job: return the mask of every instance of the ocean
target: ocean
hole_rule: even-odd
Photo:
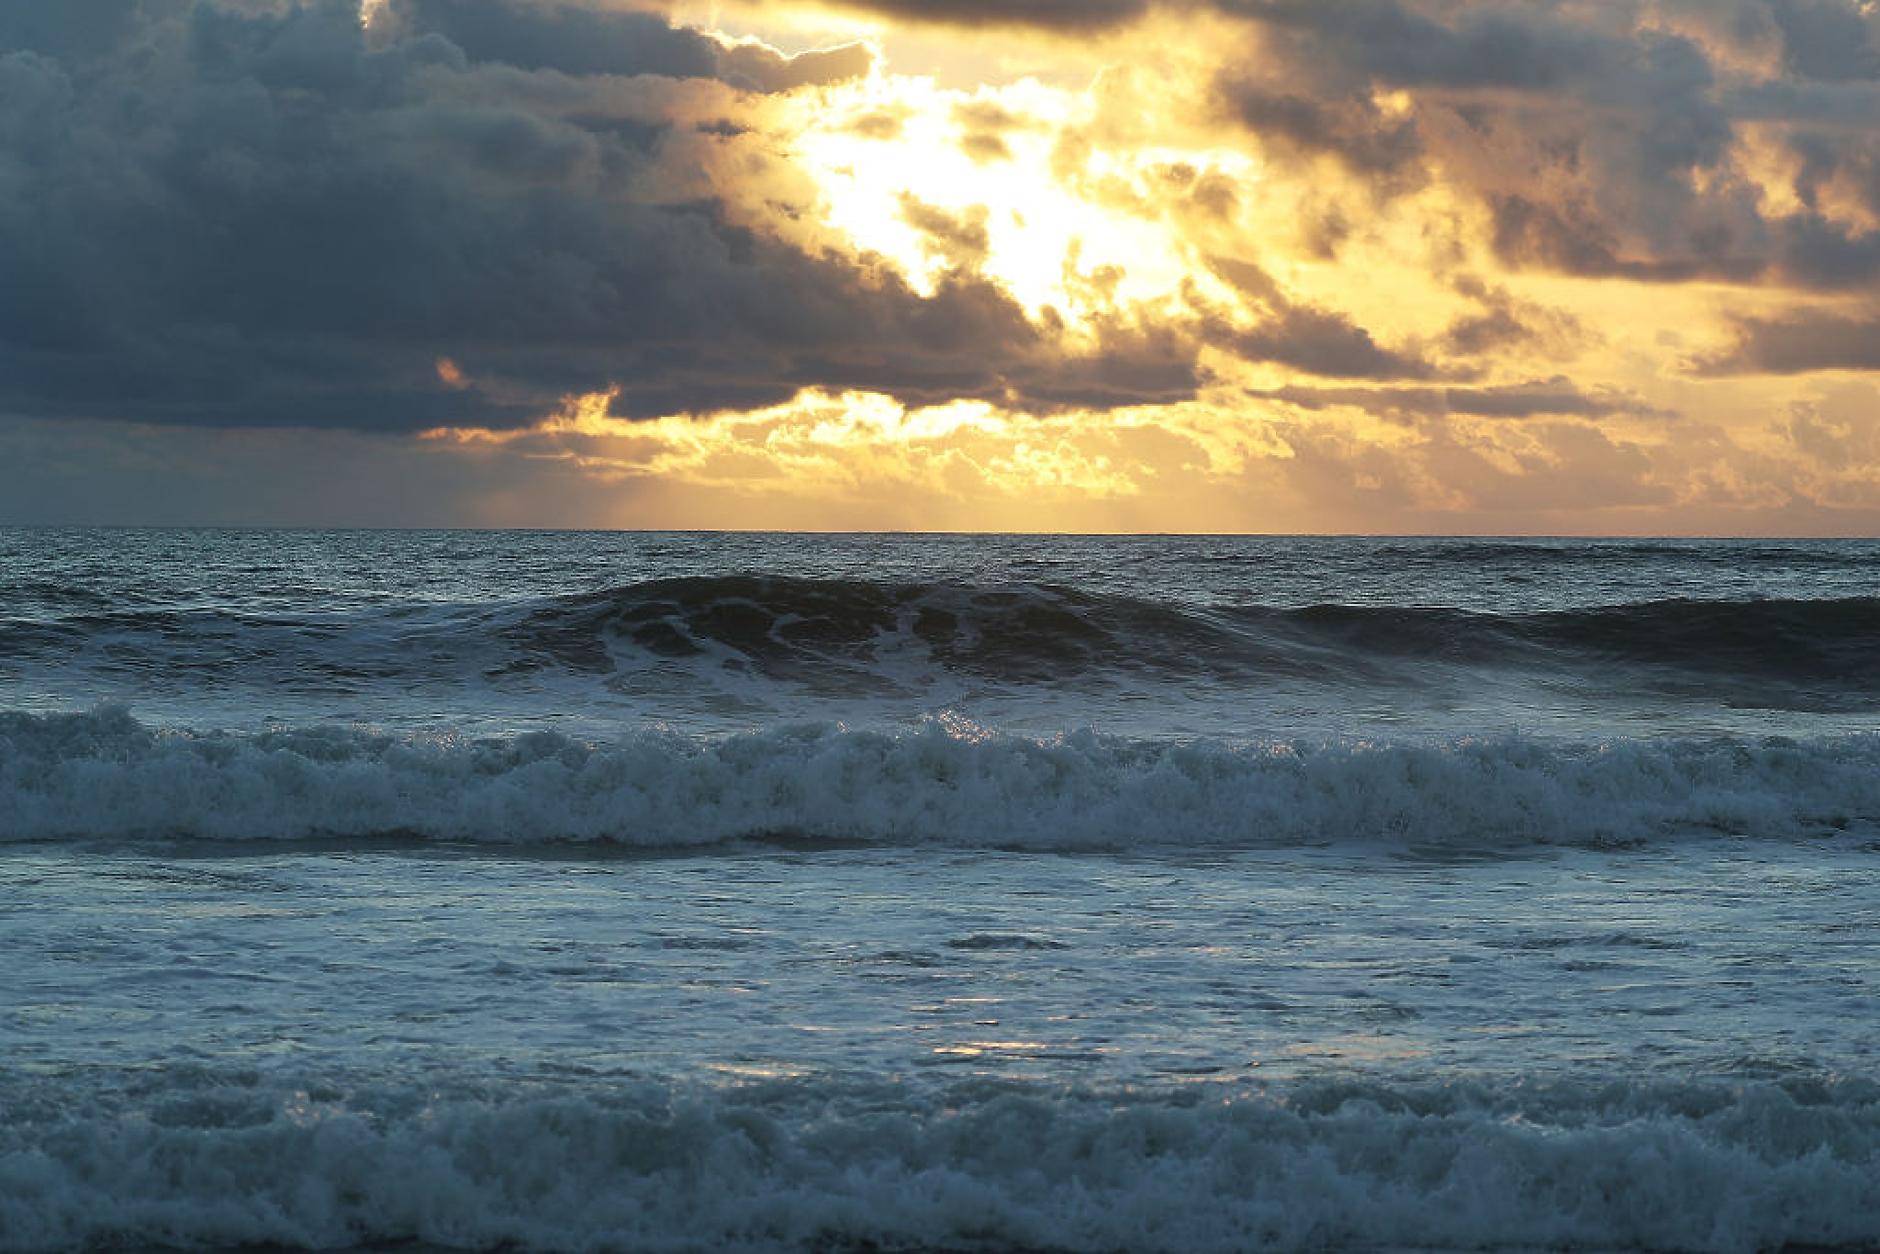
[[[4,529],[0,551],[0,1248],[933,1251],[1739,1251],[1880,1248],[1880,542]]]

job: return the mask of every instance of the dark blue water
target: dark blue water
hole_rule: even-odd
[[[1763,1249],[1880,1244],[1880,1053],[1880,543],[0,530],[0,1247],[944,1250]]]
[[[0,535],[0,665],[14,709],[59,710],[122,703],[167,725],[206,729],[337,722],[460,733],[550,728],[598,736],[677,720],[693,731],[755,730],[792,717],[906,728],[945,713],[1036,734],[1082,727],[1147,736],[1281,737],[1366,734],[1367,730],[1588,735],[1697,731],[1805,733],[1870,729],[1880,690],[1879,548],[1872,543],[832,536],[13,530]]]

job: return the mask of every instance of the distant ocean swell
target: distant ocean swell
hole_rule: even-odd
[[[284,1088],[256,1077],[192,1081],[182,1068],[127,1108],[21,1109],[0,1132],[0,1244],[11,1250],[223,1245],[329,1248],[416,1240],[450,1248],[1182,1251],[1373,1249],[1659,1249],[1743,1254],[1795,1245],[1857,1249],[1880,1243],[1880,1091],[1867,1081],[1429,1083],[1420,1087],[1328,1078],[1273,1089],[1209,1083],[1183,1093],[1087,1092],[979,1082],[921,1095],[889,1082],[771,1081],[715,1089],[626,1080],[535,1092],[450,1096],[414,1089]]]
[[[551,657],[576,669],[612,669],[626,652],[668,657],[733,656],[765,672],[789,673],[803,662],[859,664],[916,652],[952,670],[1012,679],[1041,679],[1116,668],[1252,677],[1376,678],[1366,667],[1408,659],[1500,666],[1629,665],[1870,692],[1880,690],[1880,658],[1870,643],[1880,636],[1880,599],[1708,601],[1684,600],[1511,614],[1413,606],[1329,605],[1289,608],[1248,605],[1189,606],[1047,585],[989,587],[800,579],[754,575],[660,580],[562,599],[529,613],[501,633],[520,656]]]
[[[1610,682],[1621,667],[1631,681],[1699,682],[1782,703],[1783,689],[1800,689],[1814,706],[1880,695],[1880,597],[1821,600],[1684,600],[1514,613],[1403,605],[1197,605],[1036,584],[983,586],[739,575],[666,579],[536,601],[398,605],[324,615],[68,605],[25,618],[0,619],[0,664],[78,666],[118,676],[174,670],[211,685],[252,670],[276,683],[287,665],[297,682],[350,688],[412,674],[461,679],[554,670],[592,676],[670,665],[727,669],[821,690],[885,685],[932,670],[1005,682],[1061,681],[1124,671],[1242,682],[1281,679],[1371,683],[1415,678],[1418,665],[1589,674]]]
[[[0,713],[0,840],[279,839],[386,836],[506,844],[593,840],[654,849],[778,837],[911,845],[1056,849],[1251,848],[1371,841],[1491,848],[1552,844],[1612,845],[1718,835],[1779,839],[1843,836],[1870,841],[1880,829],[1880,737],[1638,739],[1579,745],[1511,735],[1440,743],[1227,743],[1127,739],[1082,732],[1039,741],[946,722],[894,734],[809,722],[713,739],[652,731],[598,744],[547,731],[494,739],[386,735],[351,727],[315,727],[250,734],[196,733],[147,727],[120,707],[67,714]]]

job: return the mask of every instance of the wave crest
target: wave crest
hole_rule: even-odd
[[[826,580],[749,575],[659,580],[562,600],[535,610],[502,632],[526,665],[549,663],[602,673],[656,659],[712,659],[765,676],[815,683],[882,674],[910,658],[951,671],[1011,681],[1040,681],[1127,670],[1250,682],[1276,677],[1363,681],[1412,677],[1417,663],[1611,675],[1615,666],[1667,689],[1698,683],[1750,703],[1827,708],[1880,693],[1880,599],[1715,601],[1682,600],[1513,614],[1414,606],[1322,605],[1288,608],[1254,605],[1184,605],[1047,585],[977,586]]]
[[[343,726],[287,729],[249,735],[151,730],[120,708],[72,715],[0,714],[0,832],[6,840],[195,838],[280,840],[386,836],[509,844],[595,840],[642,848],[675,848],[777,836],[890,844],[1057,849],[1250,848],[1370,841],[1491,849],[1550,844],[1642,843],[1708,832],[1783,839],[1874,829],[1880,821],[1880,738],[1636,740],[1577,746],[1515,736],[1438,744],[1300,743],[1235,744],[1127,739],[1077,731],[1042,741],[942,723],[900,734],[804,723],[714,739],[651,732],[597,744],[546,731],[496,739],[392,736]]]
[[[1825,600],[1678,600],[1514,613],[1394,604],[1267,605],[1156,599],[1046,584],[925,583],[747,574],[663,579],[545,600],[378,606],[325,615],[127,609],[44,619],[0,619],[0,670],[66,679],[76,673],[116,684],[129,674],[153,691],[263,686],[279,692],[359,696],[421,688],[446,705],[462,690],[520,691],[563,680],[566,700],[652,693],[688,708],[684,694],[716,691],[775,710],[781,697],[910,696],[930,708],[969,693],[1047,686],[1063,691],[1125,688],[1169,695],[1205,690],[1224,696],[1285,686],[1337,690],[1467,693],[1511,681],[1572,692],[1581,700],[1608,704],[1615,693],[1640,692],[1728,707],[1806,712],[1872,712],[1880,703],[1880,597]]]
[[[1052,678],[1110,666],[1179,669],[1198,657],[1232,657],[1237,634],[1178,607],[1049,585],[974,586],[738,575],[666,579],[560,600],[529,615],[503,633],[517,650],[579,669],[610,670],[619,662],[609,645],[660,658],[716,658],[781,678],[865,670],[915,654],[948,669],[1017,681]]]
[[[1656,1249],[1742,1254],[1797,1245],[1866,1249],[1880,1241],[1880,1103],[1871,1083],[1853,1079],[1747,1083],[1538,1082],[1512,1086],[1321,1081],[1244,1092],[1217,1085],[1184,1094],[1055,1092],[1020,1086],[962,1086],[935,1100],[889,1084],[842,1084],[814,1078],[711,1090],[620,1080],[561,1090],[465,1095],[255,1083],[165,1093],[144,1118],[86,1105],[42,1122],[26,1117],[0,1127],[0,1155],[13,1187],[0,1187],[0,1226],[11,1249],[242,1246],[325,1248],[418,1241],[457,1248],[832,1250],[919,1249],[1001,1250]]]

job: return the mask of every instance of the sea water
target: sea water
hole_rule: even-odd
[[[664,1250],[1859,1249],[1880,1239],[1880,543],[5,530],[0,535],[0,1238],[4,1249],[417,1246]]]

